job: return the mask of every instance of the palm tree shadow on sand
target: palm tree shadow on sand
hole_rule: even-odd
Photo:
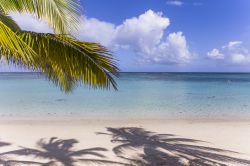
[[[12,144],[5,142],[1,142],[0,140],[0,147],[2,147],[11,145]],[[5,165],[6,164],[4,158],[0,157],[0,164]]]
[[[153,132],[144,130],[143,128],[129,127],[131,128],[107,128],[108,133],[97,133],[100,134],[106,134],[111,136],[112,138],[111,142],[120,144],[113,148],[113,152],[119,157],[124,159],[131,163],[131,165],[142,166],[188,166],[186,165],[195,166],[224,166],[229,164],[234,165],[250,165],[250,160],[246,160],[231,156],[239,153],[222,149],[203,146],[197,144],[203,142],[198,140],[183,138],[176,137],[175,135],[169,134],[157,134]],[[140,149],[143,151],[131,157],[128,155],[132,153],[126,153],[126,151],[131,150],[139,150]]]
[[[108,160],[104,160],[105,156],[100,152],[108,151],[104,148],[99,147],[93,148],[85,149],[73,151],[74,144],[78,143],[78,141],[74,139],[72,139],[62,140],[55,137],[51,137],[48,142],[43,139],[39,140],[37,143],[40,149],[23,148],[16,150],[3,153],[0,154],[0,156],[16,155],[17,156],[31,156],[36,158],[45,159],[49,161],[50,162],[45,163],[32,161],[25,161],[11,160],[3,161],[4,166],[20,165],[20,164],[24,165],[28,165],[33,164],[31,165],[53,166],[58,165],[58,164],[66,166],[73,166],[77,163],[84,163],[82,162],[88,163],[89,166],[91,163],[100,164],[106,164],[104,165],[112,164],[125,165],[122,163]],[[100,158],[101,159],[97,159],[83,158],[86,156],[91,156],[96,158]]]

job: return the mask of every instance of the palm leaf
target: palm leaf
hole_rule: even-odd
[[[22,30],[20,28],[14,20],[9,16],[5,14],[0,11],[0,21],[11,29],[11,30],[16,32]]]
[[[77,29],[79,20],[78,20],[80,13],[80,5],[78,0],[0,0],[0,10],[4,12],[4,13],[17,12],[25,12],[33,14],[35,16],[39,19],[41,19],[47,21],[51,27],[53,27],[55,33],[59,33],[68,34],[76,30]]]
[[[34,56],[32,62],[26,63],[22,61],[22,58],[17,58],[13,56],[13,58],[8,58],[10,62],[14,63],[14,64],[23,66],[36,71],[41,71],[45,73],[50,80],[51,80],[63,90],[67,92],[71,91],[75,87],[79,81],[84,84],[94,88],[108,88],[112,87],[116,89],[117,86],[113,78],[116,74],[118,72],[118,68],[116,66],[115,61],[111,56],[106,48],[98,44],[79,41],[73,38],[66,36],[51,34],[47,34],[28,32],[19,32],[19,37],[33,49],[39,56]]]
[[[79,82],[95,88],[108,88],[112,87],[117,89],[117,86],[113,77],[115,76],[118,71],[114,60],[108,50],[104,47],[96,43],[92,43],[79,41],[68,35],[61,35],[64,34],[69,34],[77,29],[79,12],[79,0],[0,0],[0,60],[2,56],[6,62],[20,66],[28,69],[45,73],[49,80],[53,81],[57,85],[66,92],[71,91]],[[27,12],[36,16],[37,18],[45,20],[53,27],[56,34],[47,34],[27,32],[22,32],[18,26],[6,13],[13,12]]]
[[[6,25],[0,20],[0,60],[2,56],[3,56],[6,61],[9,61],[11,59],[17,59],[15,60],[22,59],[23,63],[28,65],[36,55],[36,54],[19,36]]]

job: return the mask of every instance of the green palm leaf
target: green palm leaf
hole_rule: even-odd
[[[21,66],[28,69],[45,73],[49,80],[53,81],[57,85],[66,92],[71,91],[79,82],[94,88],[111,88],[118,89],[114,78],[118,71],[115,61],[112,56],[106,48],[96,43],[92,43],[80,41],[72,37],[69,33],[76,30],[78,23],[79,5],[77,0],[0,0],[0,59],[3,58],[5,62]],[[19,26],[6,14],[13,11],[22,12],[28,12],[46,21],[54,28],[55,34],[48,34],[28,32],[22,32],[19,27]]]
[[[0,13],[0,21],[7,26],[12,30],[16,32],[19,31],[21,31],[20,27],[19,27],[15,21],[9,16],[1,12]]]
[[[24,62],[22,59],[13,57],[12,59],[8,58],[10,62],[23,66],[36,71],[41,71],[45,73],[48,77],[51,80],[59,86],[65,91],[68,92],[72,90],[76,86],[79,81],[88,86],[95,88],[108,88],[112,87],[116,89],[117,87],[113,77],[118,72],[118,68],[116,66],[115,61],[111,56],[106,48],[98,44],[79,41],[71,37],[61,35],[51,34],[47,34],[27,32],[22,32],[17,35],[34,50],[38,56],[34,56],[29,63]]]
[[[55,33],[59,33],[68,34],[76,30],[78,26],[80,12],[80,8],[79,1],[77,0],[0,0],[0,9],[3,13],[18,12],[25,12],[33,14],[35,16],[40,19],[47,21],[51,27],[53,27]]]
[[[0,59],[2,55],[5,59],[5,60],[10,61],[8,60],[11,56],[12,59],[22,59],[23,63],[28,64],[30,63],[35,56],[36,58],[36,54],[21,38],[6,25],[0,20]]]

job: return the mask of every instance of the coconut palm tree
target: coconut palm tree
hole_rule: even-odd
[[[72,90],[78,83],[82,83],[88,86],[96,88],[108,88],[112,87],[116,89],[116,84],[114,80],[114,77],[118,71],[114,58],[107,49],[99,44],[76,40],[72,35],[77,29],[79,21],[80,7],[78,0],[0,0],[0,59],[1,59],[8,64],[13,64],[16,66],[20,66],[33,71],[43,72],[47,77],[50,80],[60,87],[63,91],[68,92]],[[37,33],[33,32],[23,31],[9,15],[11,12],[30,13],[38,19],[46,21],[54,30],[54,34]]]

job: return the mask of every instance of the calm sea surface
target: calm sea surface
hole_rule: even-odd
[[[9,118],[57,118],[59,117],[80,118],[164,118],[168,119],[177,118],[185,119],[194,118],[221,119],[241,118],[246,119],[250,119],[250,74],[233,74],[211,73],[121,73],[117,80],[119,85],[119,90],[115,91],[95,90],[82,87],[76,88],[72,94],[65,94],[42,76],[36,73],[0,73],[0,117]]]

